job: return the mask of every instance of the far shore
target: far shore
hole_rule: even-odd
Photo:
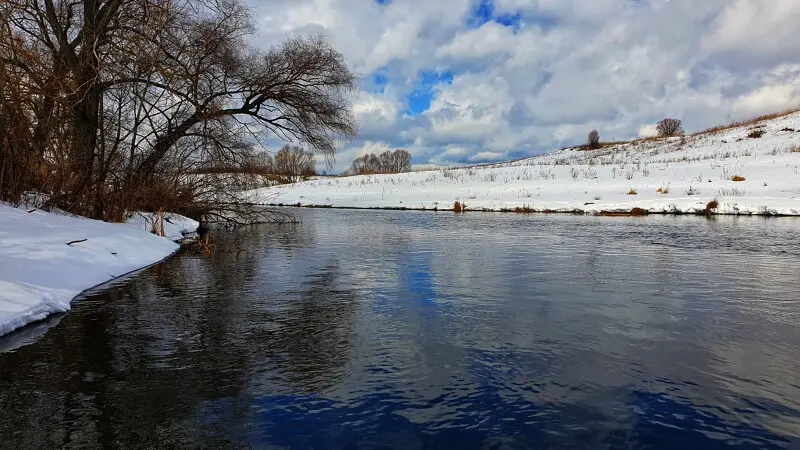
[[[728,216],[739,217],[743,216],[770,217],[787,217],[800,218],[798,215],[767,211],[763,212],[734,213],[726,212],[719,212],[714,209],[689,211],[678,210],[653,212],[640,208],[635,207],[628,210],[603,210],[589,211],[581,209],[540,209],[524,207],[495,209],[486,208],[472,209],[468,208],[457,211],[451,208],[383,207],[366,207],[305,204],[300,203],[294,204],[248,204],[252,206],[256,206],[276,208],[323,209],[371,211],[402,211],[425,212],[435,212],[459,214],[476,213],[507,213],[524,215],[531,214],[543,215],[556,214],[586,216],[615,217],[641,217],[651,215],[717,216]]]

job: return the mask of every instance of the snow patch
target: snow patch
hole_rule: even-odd
[[[85,290],[160,261],[175,252],[179,247],[172,239],[197,230],[197,222],[179,215],[169,215],[172,224],[166,228],[169,240],[146,232],[142,222],[135,220],[128,224],[117,224],[39,211],[29,211],[0,204],[0,336],[55,313],[69,310],[72,299]]]

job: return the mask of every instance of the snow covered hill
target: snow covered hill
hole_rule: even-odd
[[[73,298],[84,290],[155,263],[174,253],[179,247],[172,239],[177,240],[197,229],[198,223],[182,216],[170,215],[164,227],[168,239],[148,233],[149,225],[145,215],[136,215],[128,224],[117,224],[39,211],[29,211],[0,204],[0,336],[30,323],[40,320],[53,313],[67,311]]]
[[[595,150],[567,149],[518,161],[478,167],[466,167],[387,175],[371,175],[321,179],[247,192],[248,198],[258,198],[258,203],[270,204],[370,208],[451,209],[456,201],[466,204],[468,210],[512,210],[568,212],[627,212],[636,207],[655,213],[702,213],[713,199],[718,201],[718,207],[712,212],[720,214],[800,215],[800,112],[784,116],[710,133],[661,139],[639,140]]]

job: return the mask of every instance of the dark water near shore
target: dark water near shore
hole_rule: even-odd
[[[305,222],[295,226],[260,226],[220,237],[213,257],[186,253],[75,303],[73,312],[29,332],[31,344],[18,347],[6,337],[0,343],[0,411],[0,448],[298,448],[302,449],[437,448],[471,449],[562,448],[800,448],[800,221],[795,219],[664,217],[618,218],[318,210],[301,212]]]

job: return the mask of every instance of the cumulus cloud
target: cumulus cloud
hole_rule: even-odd
[[[653,137],[658,135],[657,124],[646,124],[639,127],[638,136],[644,138],[649,137]]]
[[[743,96],[736,101],[733,106],[733,110],[737,116],[755,116],[778,111],[786,107],[787,101],[792,104],[800,104],[800,87],[796,84],[779,84],[765,86]]]
[[[353,105],[361,126],[361,140],[340,148],[336,166],[341,168],[366,148],[408,148],[415,164],[448,164],[489,161],[523,156],[583,142],[589,129],[598,128],[604,140],[632,138],[652,130],[652,124],[666,116],[682,118],[687,132],[800,104],[800,35],[800,2],[793,0],[507,0],[274,0],[266,1],[248,0],[255,7],[259,30],[257,45],[270,46],[290,33],[325,32],[364,81],[364,89]],[[379,90],[373,80],[377,73],[382,76]]]
[[[473,162],[478,161],[498,161],[510,158],[508,152],[500,152],[482,151],[468,157],[468,160]]]
[[[382,132],[387,129],[391,129],[396,123],[398,119],[399,104],[397,100],[390,95],[380,94],[371,94],[362,92],[358,99],[353,104],[353,112],[359,124],[362,139],[369,139],[375,137],[381,137]]]
[[[713,22],[711,33],[703,38],[705,50],[720,57],[723,64],[744,70],[755,67],[769,67],[788,61],[798,61],[800,54],[797,25],[800,20],[800,2],[793,0],[735,0],[725,7]]]

